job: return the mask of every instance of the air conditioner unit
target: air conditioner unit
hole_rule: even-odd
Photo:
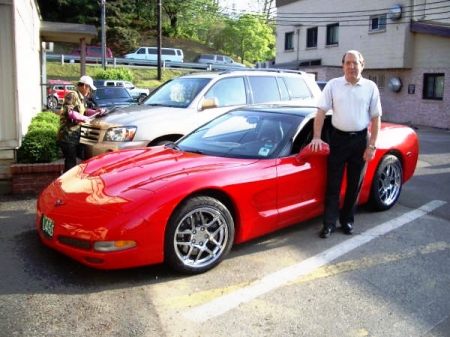
[[[42,42],[42,48],[47,52],[53,52],[54,48],[54,43],[52,42]]]

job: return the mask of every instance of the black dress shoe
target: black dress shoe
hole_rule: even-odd
[[[348,235],[351,235],[353,232],[353,227],[351,223],[343,223],[342,225],[341,223],[341,227],[344,233]]]
[[[335,226],[330,226],[324,225],[322,229],[319,234],[320,237],[324,239],[328,238],[335,230]]]

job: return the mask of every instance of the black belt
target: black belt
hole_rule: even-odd
[[[351,131],[353,132],[342,131],[338,129],[334,128],[334,132],[341,136],[345,136],[351,138],[355,138],[361,136],[366,136],[367,134],[367,129],[364,129],[360,131]]]

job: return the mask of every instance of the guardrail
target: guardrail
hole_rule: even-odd
[[[254,69],[252,68],[224,65],[215,65],[198,63],[194,63],[170,61],[162,61],[162,69],[178,68],[210,71],[216,71],[234,69]],[[136,67],[140,66],[151,67],[157,67],[159,62],[155,61],[119,58],[113,57],[115,58],[106,58],[106,62],[107,66],[117,67],[118,66],[129,66]],[[49,61],[58,61],[62,64],[80,62],[80,56],[57,54],[47,54],[45,58]],[[101,65],[102,61],[101,58],[93,57],[86,57],[85,59],[86,63]]]

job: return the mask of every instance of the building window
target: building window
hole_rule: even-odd
[[[318,28],[316,27],[312,28],[307,29],[307,48],[312,48],[317,47],[317,44]]]
[[[326,45],[337,45],[339,41],[338,36],[339,38],[339,25],[338,23],[336,24],[327,25],[327,36]]]
[[[285,33],[285,50],[294,50],[294,46],[293,42],[294,38],[294,33],[292,32],[287,32],[289,33]]]
[[[443,73],[436,74],[424,74],[423,97],[424,99],[441,100],[443,99],[444,85],[444,81],[445,77]]]
[[[370,17],[369,24],[370,25],[369,30],[371,32],[386,31],[386,14],[381,14],[383,15],[375,15]]]
[[[369,80],[371,80],[376,83],[377,86],[380,92],[384,92],[385,84],[385,76],[383,75],[369,75]]]

